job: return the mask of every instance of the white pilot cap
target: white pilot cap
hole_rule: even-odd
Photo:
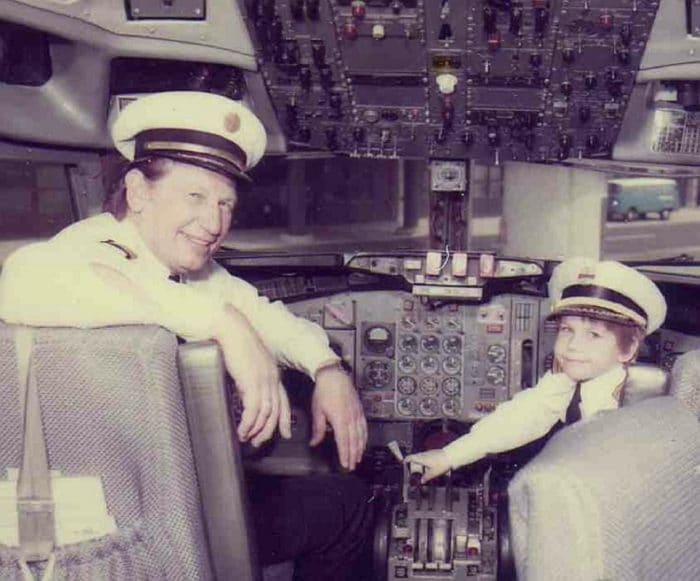
[[[245,173],[257,164],[263,156],[266,146],[266,132],[260,120],[242,103],[213,93],[189,91],[175,91],[151,94],[140,98],[126,106],[119,114],[111,128],[111,136],[116,149],[129,160],[138,160],[153,156],[165,157],[209,169],[231,177],[250,179]]]
[[[625,324],[635,324],[644,329],[647,335],[658,329],[666,317],[667,307],[665,299],[656,285],[646,276],[634,269],[616,261],[598,261],[581,258],[573,258],[563,262],[555,268],[549,283],[549,293],[552,303],[552,311],[549,318],[567,315],[582,316]]]

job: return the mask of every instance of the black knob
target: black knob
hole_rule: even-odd
[[[568,81],[565,81],[561,83],[560,88],[561,92],[567,97],[571,95],[573,91],[573,87],[572,83]]]
[[[447,140],[448,129],[447,128],[443,126],[442,128],[435,133],[435,142],[440,145],[444,144]]]
[[[573,48],[569,47],[565,47],[562,51],[562,57],[563,61],[567,64],[572,64],[575,60],[575,51]]]
[[[336,93],[331,93],[329,99],[329,104],[331,108],[331,112],[330,114],[333,119],[340,119],[342,116],[342,99],[340,94]]]
[[[311,70],[308,65],[301,65],[299,69],[299,78],[301,86],[307,91],[311,86],[312,80]]]
[[[306,11],[307,17],[311,20],[319,20],[319,8],[320,0],[306,0]]]
[[[585,123],[589,121],[591,115],[591,111],[589,105],[581,105],[578,110],[578,118],[581,123]]]
[[[559,143],[562,149],[570,149],[570,148],[572,144],[572,140],[571,136],[567,133],[562,133],[559,137]]]
[[[366,132],[364,128],[360,126],[358,126],[353,129],[352,133],[353,139],[356,143],[362,143],[365,141],[366,137]]]
[[[320,75],[320,80],[321,84],[325,89],[329,89],[333,84],[333,80],[332,71],[330,67],[325,65],[319,69]]]
[[[597,85],[597,78],[595,72],[587,72],[584,77],[584,83],[587,90],[594,90]]]
[[[620,30],[620,39],[623,45],[627,46],[631,43],[632,35],[632,29],[630,24],[626,23],[621,25]]]
[[[586,148],[591,151],[597,151],[600,146],[600,139],[598,135],[594,134],[589,134],[586,138]]]
[[[452,31],[450,23],[442,23],[439,30],[438,39],[442,41],[449,40],[452,38]]]
[[[489,145],[495,147],[499,145],[501,140],[499,132],[498,127],[494,126],[488,126],[487,129],[487,141]]]
[[[327,147],[332,150],[338,149],[338,136],[337,131],[335,127],[328,127],[325,131],[325,135]]]
[[[467,148],[472,146],[475,140],[474,134],[470,132],[464,132],[462,136],[462,141],[465,147],[467,147]]]
[[[547,26],[549,17],[549,11],[545,8],[535,8],[534,14],[535,26],[535,32],[540,35],[543,34]]]
[[[303,127],[299,129],[298,133],[298,137],[299,141],[304,142],[306,143],[310,141],[311,137],[311,130],[307,127]]]
[[[497,14],[496,10],[492,7],[487,5],[483,7],[483,24],[484,30],[488,33],[493,33],[496,29],[496,22]]]
[[[534,148],[535,140],[535,135],[532,133],[528,133],[524,135],[523,142],[524,146],[527,150],[531,150]]]
[[[628,65],[631,59],[631,55],[629,50],[625,48],[622,48],[617,51],[617,59],[620,64],[624,65]]]
[[[533,67],[540,67],[542,64],[542,55],[539,53],[531,53],[529,59],[530,65]]]
[[[312,54],[313,60],[317,67],[322,67],[325,63],[326,50],[324,42],[321,40],[313,40],[311,44]]]
[[[509,31],[513,34],[518,34],[522,25],[523,11],[523,7],[515,5],[511,9]]]

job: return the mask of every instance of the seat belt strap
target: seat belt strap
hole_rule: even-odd
[[[50,472],[42,422],[37,382],[31,361],[31,355],[33,343],[33,330],[27,327],[17,327],[15,334],[15,341],[21,393],[20,399],[23,403],[23,437],[22,458],[17,487],[18,526],[21,561],[25,575],[26,563],[41,561],[49,561],[43,578],[53,570],[55,539],[54,505],[51,487]]]

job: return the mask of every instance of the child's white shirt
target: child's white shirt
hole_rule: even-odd
[[[559,421],[564,421],[567,409],[572,397],[576,383],[564,373],[554,374],[548,371],[534,387],[520,392],[510,400],[499,405],[493,412],[476,423],[468,434],[451,443],[444,448],[451,466],[455,468],[475,462],[489,454],[502,452],[522,446],[543,436]],[[611,370],[582,384],[580,409],[582,419],[588,418],[601,411],[615,409],[619,406],[617,394],[626,374],[623,366],[617,366]]]

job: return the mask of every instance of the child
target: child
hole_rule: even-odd
[[[666,302],[656,285],[646,276],[618,262],[599,262],[583,259],[570,259],[559,265],[554,271],[549,284],[552,311],[548,318],[558,319],[559,329],[554,348],[554,371],[546,373],[534,388],[524,390],[474,425],[469,433],[441,449],[428,451],[408,456],[405,461],[425,467],[422,481],[426,482],[448,471],[474,462],[489,454],[502,452],[524,445],[545,435],[559,421],[568,424],[599,412],[618,408],[623,397],[627,364],[634,361],[643,338],[660,327],[666,317]]]

